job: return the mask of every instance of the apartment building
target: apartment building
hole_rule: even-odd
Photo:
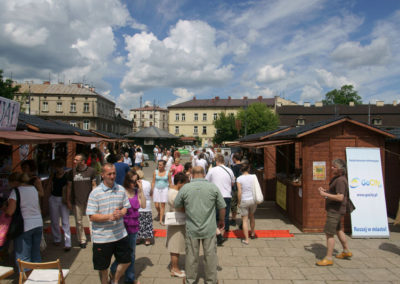
[[[277,104],[282,105],[296,104],[293,102],[279,97],[267,98],[259,97],[255,99],[244,97],[241,99],[233,99],[229,97],[226,99],[220,99],[218,96],[211,99],[196,99],[196,97],[189,101],[174,105],[168,106],[169,114],[169,132],[177,136],[194,137],[199,137],[202,142],[202,146],[206,147],[213,144],[212,140],[216,130],[213,123],[218,118],[218,114],[222,112],[228,115],[236,115],[239,110],[253,103],[260,102],[265,104],[272,109],[275,109]]]
[[[161,108],[157,106],[147,106],[139,108],[131,109],[130,112],[129,117],[133,124],[133,132],[136,132],[144,128],[152,126],[168,131],[168,110],[164,108]]]

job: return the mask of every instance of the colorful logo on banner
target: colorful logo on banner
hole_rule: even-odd
[[[372,188],[370,187],[382,188],[382,185],[380,181],[376,179],[364,179],[360,180],[360,179],[356,177],[351,180],[350,185],[349,183],[350,188],[355,189],[359,188],[362,186]]]

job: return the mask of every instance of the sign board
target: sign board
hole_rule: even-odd
[[[147,145],[154,145],[154,140],[150,138],[146,138],[145,140],[144,138],[144,143],[142,144]]]
[[[389,233],[383,177],[380,152],[380,148],[359,148],[347,147],[346,149],[349,189],[350,197],[356,208],[351,214],[352,232],[352,237],[372,237],[389,238]]]
[[[20,104],[18,102],[4,98],[5,97],[0,97],[0,130],[6,131],[15,130],[17,126],[20,108]]]
[[[276,201],[277,203],[282,209],[287,210],[286,204],[287,186],[284,184],[278,181],[277,180],[276,193]]]
[[[324,161],[313,161],[313,180],[326,180],[326,162]]]

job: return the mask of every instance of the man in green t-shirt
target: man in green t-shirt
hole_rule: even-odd
[[[209,182],[204,178],[205,174],[203,168],[199,166],[192,169],[192,181],[181,188],[175,200],[174,204],[176,208],[184,208],[186,215],[186,256],[185,260],[186,278],[185,283],[190,284],[195,282],[197,278],[200,241],[202,243],[204,255],[205,277],[205,283],[217,283],[217,269],[218,261],[216,243],[216,230],[217,226],[215,221],[216,217],[216,210],[219,209],[219,219],[218,226],[220,229],[224,228],[224,221],[226,204],[218,188],[213,184]]]

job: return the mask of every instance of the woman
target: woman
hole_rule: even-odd
[[[132,248],[131,258],[131,262],[129,266],[125,272],[125,283],[139,283],[139,281],[135,281],[134,267],[135,259],[135,254],[137,233],[139,230],[139,208],[146,208],[146,200],[143,193],[142,181],[139,178],[138,174],[134,171],[130,171],[126,173],[123,185],[126,190],[127,197],[128,197],[131,206],[124,217],[124,224],[128,234],[130,245],[131,250]],[[115,260],[110,269],[112,274],[115,274],[118,264]]]
[[[179,269],[179,255],[185,253],[185,225],[181,225],[177,226],[168,226],[167,231],[167,238],[166,245],[171,257],[171,263],[170,270],[171,276],[176,277],[186,277],[185,272]],[[181,187],[189,181],[187,177],[184,173],[180,172],[174,176],[174,185],[171,185],[168,194],[168,198],[169,212],[184,211],[183,209],[179,210],[174,208],[174,202],[177,195]]]
[[[135,164],[134,164],[135,166],[140,168],[141,169],[142,169],[143,155],[142,151],[141,153],[141,148],[138,147],[135,154]]]
[[[69,219],[69,210],[67,206],[63,200],[63,195],[66,196],[67,184],[67,176],[64,170],[64,161],[60,159],[53,160],[52,166],[53,170],[50,176],[48,185],[51,189],[51,195],[49,198],[49,206],[51,222],[51,230],[53,237],[53,243],[58,247],[61,243],[61,233],[59,224],[61,216],[62,224],[62,228],[64,232],[64,250],[68,252],[71,248],[71,237]]]
[[[178,173],[183,171],[184,169],[183,165],[180,164],[180,158],[176,158],[174,162],[171,167],[168,176],[169,174],[169,183],[172,184],[173,184],[174,178],[174,176]]]
[[[37,190],[40,198],[44,196],[44,192],[41,180],[36,174],[37,168],[36,164],[34,160],[25,160],[21,162],[21,168],[23,172],[24,173],[28,174],[29,178],[30,176],[29,184],[34,186]]]
[[[184,172],[188,177],[190,181],[192,177],[192,163],[190,162],[186,162],[188,163],[185,163],[184,170]]]
[[[15,260],[19,259],[24,261],[33,262],[41,262],[40,247],[41,239],[42,237],[43,223],[39,205],[39,197],[37,189],[32,185],[30,184],[31,178],[28,174],[22,172],[19,177],[20,186],[12,190],[8,200],[8,206],[6,210],[7,215],[12,216],[16,210],[17,204],[17,197],[19,192],[19,197],[21,213],[24,221],[24,232],[15,239],[14,240]]]
[[[348,184],[346,176],[346,163],[341,159],[335,159],[332,163],[332,169],[333,177],[329,184],[329,189],[325,189],[321,187],[318,188],[320,195],[325,198],[325,206],[327,213],[327,217],[324,229],[327,241],[327,252],[325,258],[315,264],[321,266],[326,266],[333,265],[332,255],[333,253],[335,243],[334,236],[336,232],[343,248],[343,252],[336,255],[336,258],[343,259],[349,259],[353,256],[349,250],[345,234],[341,225],[341,219],[346,213],[346,207],[348,200],[349,193],[348,192]]]
[[[168,174],[165,168],[167,162],[161,159],[158,163],[158,170],[154,171],[151,187],[153,190],[153,201],[158,214],[155,220],[159,220],[161,225],[164,225],[163,219],[165,210],[165,205],[168,200],[168,185],[169,187],[168,178]]]
[[[146,200],[146,208],[139,208],[139,231],[137,237],[139,244],[143,240],[145,241],[145,245],[148,246],[150,245],[153,238],[153,227],[152,216],[151,197],[153,193],[150,182],[144,179],[144,175],[143,171],[139,170],[138,169],[137,173],[142,183],[143,192]]]
[[[198,156],[200,157],[195,161],[195,166],[201,166],[204,170],[205,173],[207,173],[208,168],[208,164],[206,160],[206,157],[204,153],[202,153]]]
[[[248,163],[242,163],[241,169],[242,175],[237,178],[238,198],[238,206],[240,210],[242,218],[242,227],[245,238],[240,241],[247,246],[249,243],[249,238],[248,221],[250,218],[250,223],[251,233],[250,238],[253,239],[255,238],[255,219],[254,214],[256,210],[257,206],[254,200],[253,191],[254,182],[258,182],[255,175],[248,174],[250,167]]]

